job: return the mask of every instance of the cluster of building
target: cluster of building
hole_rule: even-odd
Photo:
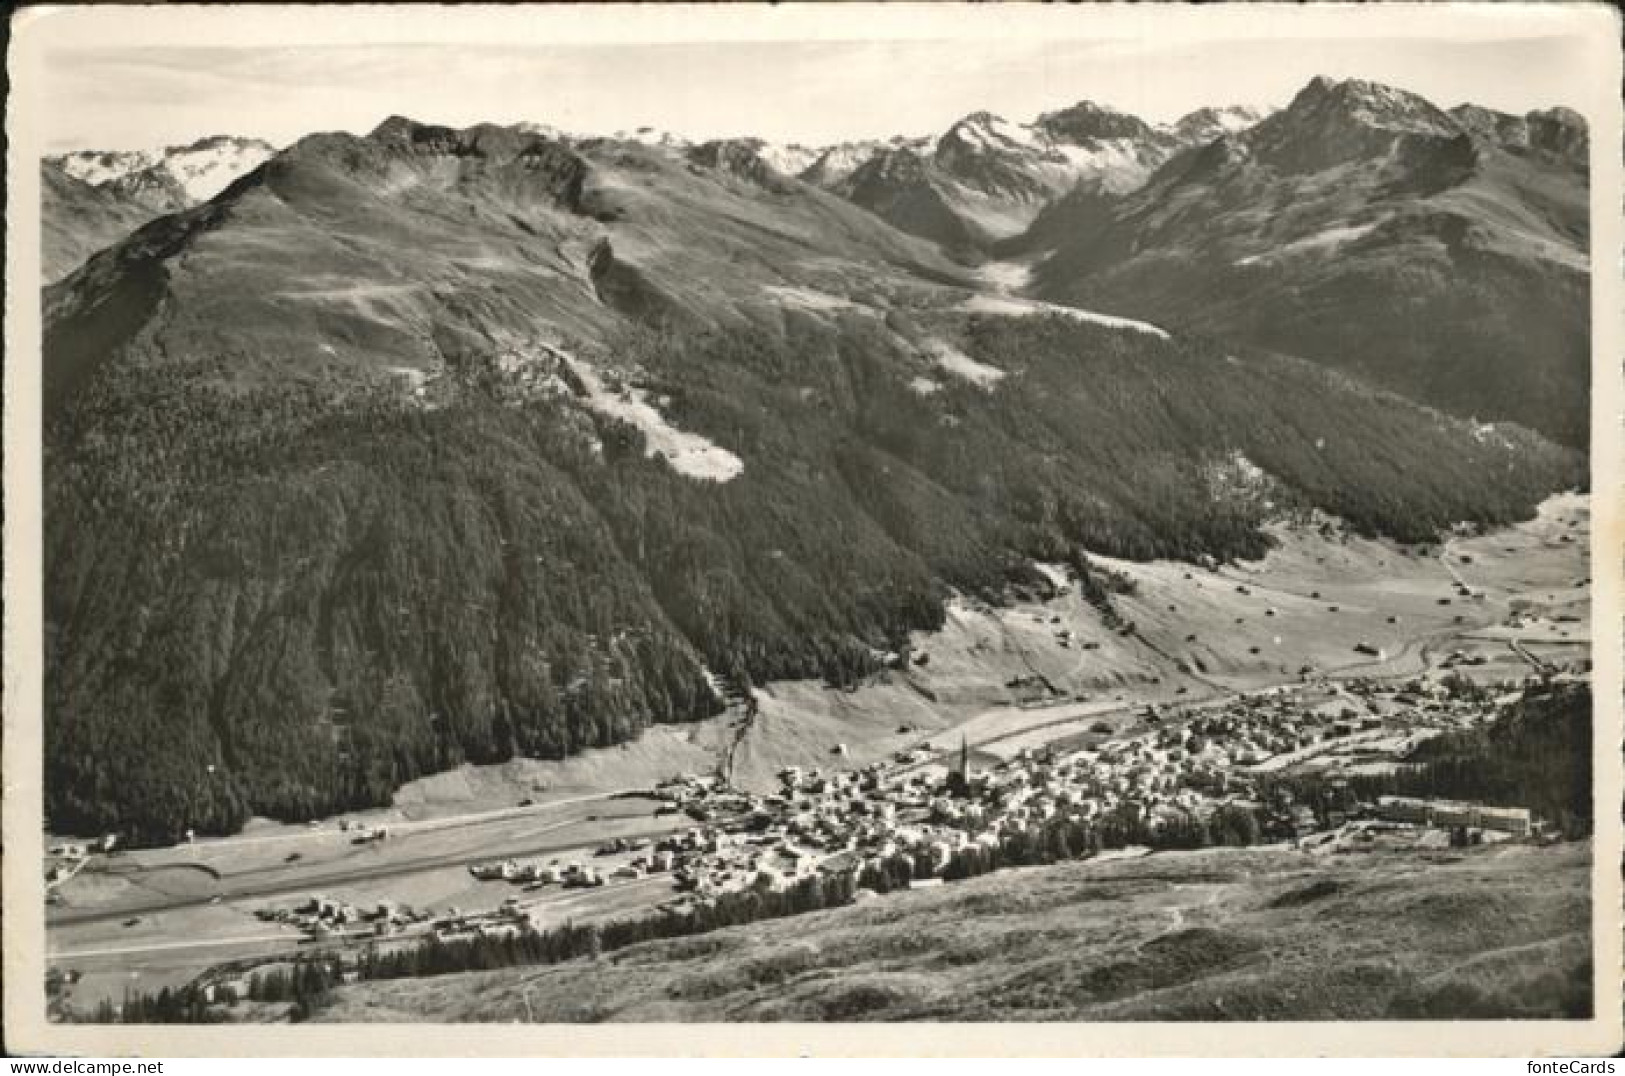
[[[1300,697],[1286,692],[1261,692],[1243,696],[1160,737],[1164,744],[1181,742],[1235,766],[1257,766],[1280,756],[1294,756],[1337,745],[1337,741],[1384,732],[1419,732],[1468,727],[1487,717],[1483,701],[1459,695],[1447,681],[1418,677],[1402,685],[1356,680],[1340,686],[1320,705],[1306,706]],[[1153,721],[1160,715],[1152,708],[1147,717]]]
[[[444,916],[434,919],[431,925],[434,935],[442,940],[454,940],[478,937],[497,937],[517,935],[530,926],[529,916],[517,897],[508,897],[494,911],[465,913],[454,907],[449,908]]]
[[[1378,799],[1375,812],[1382,820],[1451,829],[1461,828],[1489,830],[1508,834],[1515,837],[1528,837],[1539,828],[1527,808],[1492,807],[1474,803],[1395,796],[1383,796]]]
[[[700,829],[692,829],[689,837],[669,839],[652,848],[648,840],[617,841],[598,850],[601,855],[648,850],[627,862],[604,868],[578,861],[521,862],[511,859],[484,862],[471,865],[468,870],[476,879],[505,881],[534,888],[547,885],[558,885],[568,888],[590,888],[602,886],[609,880],[632,880],[655,874],[671,872],[679,865],[681,854],[705,847]]]
[[[1323,703],[1307,706],[1301,691],[1260,691],[1211,708],[1172,710],[1147,705],[1130,736],[1110,736],[1101,730],[1070,749],[1027,750],[973,774],[966,743],[947,761],[928,743],[856,769],[786,768],[774,792],[762,795],[731,787],[716,775],[682,775],[655,787],[664,814],[684,813],[696,824],[659,840],[618,838],[596,849],[603,862],[494,860],[469,866],[473,877],[525,886],[596,887],[658,875],[669,876],[681,896],[666,905],[693,905],[730,891],[780,891],[821,873],[860,871],[903,855],[941,874],[960,850],[977,845],[994,847],[1061,818],[1085,823],[1113,819],[1150,828],[1208,819],[1226,803],[1277,813],[1299,835],[1327,824],[1302,805],[1261,804],[1254,796],[1261,771],[1380,737],[1402,758],[1410,745],[1438,729],[1484,720],[1485,705],[1456,696],[1448,685],[1423,677],[1401,686],[1359,681],[1331,690]],[[1525,837],[1538,829],[1528,810],[1384,796],[1372,813],[1385,822],[1447,828],[1465,827]],[[370,925],[376,934],[393,933],[430,917],[386,903],[369,910],[316,896],[298,909],[261,913],[318,935]],[[441,937],[519,929],[528,917],[515,896],[493,912],[470,916],[453,909],[430,927]]]
[[[381,901],[369,909],[341,899],[316,894],[295,907],[267,907],[258,909],[255,914],[261,920],[291,926],[312,937],[325,937],[332,934],[368,931],[376,935],[385,935],[404,930],[414,924],[430,921],[430,914],[390,901]]]
[[[928,745],[855,770],[831,772],[795,767],[780,772],[781,787],[771,795],[755,795],[727,787],[710,775],[673,778],[654,790],[672,806],[705,823],[674,847],[677,885],[702,897],[744,888],[783,888],[819,871],[846,870],[897,855],[928,856],[939,870],[968,844],[994,844],[1058,818],[1089,822],[1109,817],[1156,827],[1179,820],[1205,820],[1226,803],[1260,806],[1252,797],[1259,768],[1272,761],[1288,763],[1340,746],[1394,737],[1398,758],[1437,729],[1466,726],[1486,718],[1483,702],[1459,697],[1443,682],[1421,678],[1401,686],[1357,682],[1319,706],[1307,707],[1297,692],[1265,691],[1239,697],[1221,707],[1176,715],[1148,705],[1139,732],[1064,751],[1027,751],[974,775],[963,744],[957,766],[944,768]],[[1525,836],[1533,830],[1528,810],[1436,803],[1408,821],[1437,826],[1465,825]],[[1316,825],[1306,808],[1287,818],[1300,830]]]
[[[779,791],[762,797],[721,788],[707,778],[680,778],[655,790],[691,814],[714,818],[676,872],[678,884],[702,898],[733,890],[785,888],[816,873],[878,866],[896,855],[928,859],[936,873],[946,868],[957,851],[978,844],[990,847],[1061,817],[1089,821],[1120,810],[1130,819],[1151,819],[1160,807],[1189,812],[1211,809],[1214,797],[1182,781],[1183,751],[1158,747],[1155,733],[1064,754],[1025,752],[982,773],[972,773],[963,743],[957,767],[944,774],[930,750],[916,749],[856,770],[832,772],[794,766],[781,772]]]

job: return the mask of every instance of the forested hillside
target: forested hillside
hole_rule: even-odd
[[[647,452],[646,432],[588,404],[581,378],[561,377],[546,391],[519,391],[496,354],[449,371],[429,403],[388,374],[307,372],[242,388],[232,376],[242,358],[186,359],[127,349],[92,369],[49,421],[46,464],[47,817],[61,831],[118,828],[140,841],[235,828],[252,812],[293,819],[384,801],[401,781],[464,761],[549,756],[625,740],[650,723],[696,719],[720,709],[702,669],[738,683],[803,676],[853,683],[912,630],[937,627],[950,586],[997,599],[1010,587],[1046,587],[1031,560],[1075,560],[1087,551],[1137,558],[1259,555],[1262,501],[1227,497],[1211,478],[1240,453],[1272,478],[1278,507],[1319,505],[1364,530],[1420,540],[1461,518],[1493,525],[1526,515],[1547,492],[1583,481],[1583,460],[1512,426],[1486,432],[1292,360],[1061,317],[891,316],[849,310],[791,319],[788,327],[676,331],[636,328],[570,348],[580,362],[657,400],[666,419],[738,456],[744,470],[729,481],[697,480]],[[992,385],[943,374],[922,389],[922,358],[906,341],[924,325],[1004,376]]]

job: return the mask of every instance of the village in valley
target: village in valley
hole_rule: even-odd
[[[1553,512],[1536,523],[1531,547],[1548,560],[1539,602],[1510,587],[1491,592],[1454,572],[1394,605],[1341,616],[1346,670],[1290,662],[1273,681],[1225,691],[1200,676],[1155,677],[1115,692],[1062,694],[1045,675],[1011,677],[1013,703],[946,726],[895,717],[888,728],[847,726],[868,739],[799,749],[790,763],[737,780],[732,750],[711,767],[649,772],[643,784],[577,792],[547,788],[470,813],[370,814],[158,849],[122,849],[118,835],[50,843],[45,867],[52,933],[76,939],[51,960],[52,1000],[71,1012],[118,1004],[123,993],[193,985],[212,1002],[267,996],[259,977],[324,959],[345,979],[389,952],[627,924],[691,923],[733,902],[781,899],[830,885],[854,899],[1069,858],[1119,858],[1242,845],[1322,857],[1561,839],[1563,822],[1522,803],[1399,793],[1382,781],[1424,759],[1431,741],[1480,731],[1529,694],[1585,684],[1590,674],[1581,621],[1586,592],[1568,536],[1585,515]],[[1186,595],[1201,593],[1234,623],[1231,648],[1245,653],[1244,619],[1278,633],[1295,599],[1320,603],[1322,620],[1363,599],[1353,590],[1274,591],[1262,565],[1241,576],[1167,566],[1124,567],[1151,588],[1159,571]],[[1002,626],[1028,621],[1054,661],[1112,662],[1124,615],[1083,604],[1065,579],[1049,599],[998,615]],[[1169,595],[1151,590],[1121,600],[1126,616],[1142,613]],[[946,679],[956,658],[941,641],[931,671]],[[735,704],[734,737],[750,732],[754,708]],[[1485,555],[1454,550],[1453,565],[1486,570]],[[1419,578],[1438,563],[1419,556],[1408,567]],[[1028,643],[1020,657],[1033,670],[1044,655]],[[925,646],[907,661],[925,665]],[[147,961],[126,974],[132,954]]]
[[[485,862],[469,868],[476,877],[527,887],[549,885],[592,887],[656,875],[668,876],[680,896],[663,906],[675,910],[733,890],[780,890],[814,874],[879,868],[896,855],[929,864],[914,881],[940,880],[958,852],[970,846],[999,847],[1053,821],[1120,822],[1118,832],[1156,837],[1185,825],[1205,826],[1227,806],[1261,821],[1248,843],[1266,839],[1326,851],[1343,841],[1439,843],[1460,827],[1475,841],[1537,837],[1545,827],[1528,809],[1396,796],[1353,804],[1323,817],[1285,791],[1260,799],[1261,780],[1288,767],[1372,772],[1404,762],[1421,742],[1441,732],[1471,728],[1495,712],[1467,680],[1416,679],[1400,686],[1307,684],[1334,699],[1305,711],[1300,692],[1247,694],[1221,708],[1142,709],[1140,731],[1068,749],[1023,750],[1015,757],[978,771],[965,741],[949,752],[929,743],[855,770],[787,767],[779,791],[761,796],[733,789],[715,774],[674,776],[653,791],[698,824],[664,839],[605,844],[591,861]],[[1519,697],[1515,687],[1493,700],[1504,704]]]

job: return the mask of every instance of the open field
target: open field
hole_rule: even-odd
[[[1269,850],[1178,853],[1014,871],[798,917],[792,930],[768,922],[675,941],[637,945],[587,963],[342,986],[317,1018],[326,1021],[654,1021],[1345,1019],[1578,1016],[1586,1011],[1589,988],[1589,844],[1550,847],[1505,846],[1454,853],[1390,852],[1324,856]]]
[[[364,906],[388,900],[423,909],[489,911],[514,896],[538,926],[641,913],[672,894],[669,881],[654,877],[593,890],[529,890],[470,878],[469,864],[511,857],[584,858],[607,839],[665,834],[690,824],[681,816],[655,817],[655,801],[629,794],[678,773],[727,771],[739,788],[771,792],[783,767],[856,768],[928,742],[936,753],[956,750],[962,737],[981,766],[1048,744],[1070,745],[1142,731],[1146,703],[1220,706],[1244,692],[1290,690],[1304,707],[1346,705],[1340,678],[1411,676],[1459,652],[1483,663],[1462,670],[1485,680],[1521,679],[1543,661],[1575,661],[1589,642],[1587,510],[1580,496],[1548,501],[1537,519],[1495,535],[1457,539],[1427,552],[1364,539],[1327,540],[1314,531],[1281,528],[1279,547],[1259,562],[1205,569],[1176,563],[1101,562],[1135,580],[1134,592],[1114,599],[1136,633],[1117,634],[1073,586],[1049,601],[1023,601],[1001,610],[955,600],[943,631],[914,638],[914,652],[929,659],[848,692],[808,682],[775,683],[757,691],[759,713],[748,720],[738,708],[709,722],[653,728],[633,743],[557,761],[518,760],[498,766],[465,766],[403,786],[391,808],[346,816],[359,825],[389,827],[388,840],[356,845],[356,829],[257,822],[235,837],[99,857],[58,887],[47,917],[51,963],[83,973],[72,991],[76,1006],[183,982],[216,962],[296,951],[308,943],[292,928],[255,919],[254,911],[322,894]],[[1353,739],[1307,752],[1358,766],[1366,745]],[[1304,666],[1331,679],[1314,687],[1302,684]],[[1381,658],[1354,652],[1361,641],[1382,648]]]
[[[419,908],[492,908],[515,891],[505,884],[475,881],[466,870],[469,863],[512,857],[586,858],[605,839],[660,835],[686,823],[679,817],[655,818],[651,799],[598,797],[459,823],[453,820],[360,846],[330,825],[318,831],[289,830],[272,839],[208,842],[184,849],[143,850],[102,859],[63,888],[61,903],[48,909],[49,961],[84,974],[74,990],[75,1002],[92,1005],[102,997],[119,998],[127,985],[150,990],[183,982],[215,962],[297,949],[307,942],[296,929],[255,919],[258,908],[287,907],[318,893],[365,907],[388,900]],[[537,899],[539,925],[551,922],[551,900]],[[652,893],[628,906],[644,907],[665,894]]]

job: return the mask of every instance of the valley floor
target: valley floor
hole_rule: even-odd
[[[47,960],[54,971],[75,973],[64,999],[82,1013],[131,989],[147,992],[181,984],[221,961],[256,961],[309,949],[301,931],[259,915],[321,894],[368,908],[387,900],[436,911],[489,912],[519,891],[504,883],[471,880],[468,865],[507,857],[554,856],[586,860],[606,840],[656,838],[692,824],[638,793],[675,774],[726,771],[737,788],[771,792],[783,767],[854,769],[930,744],[931,755],[966,744],[978,765],[997,763],[1029,748],[1072,741],[1103,723],[1120,736],[1138,728],[1146,704],[1220,705],[1244,692],[1274,687],[1299,691],[1306,666],[1326,685],[1358,677],[1405,678],[1454,660],[1460,673],[1487,682],[1521,679],[1544,662],[1567,663],[1589,655],[1588,510],[1583,496],[1549,500],[1536,519],[1498,534],[1453,540],[1428,552],[1350,537],[1328,539],[1311,530],[1281,530],[1281,545],[1262,561],[1210,570],[1172,563],[1110,563],[1137,584],[1118,604],[1139,630],[1129,637],[1113,631],[1073,587],[1054,599],[998,609],[956,600],[943,631],[914,639],[915,664],[849,693],[810,683],[773,684],[758,693],[759,714],[750,720],[737,710],[698,725],[656,727],[633,743],[558,762],[519,760],[496,767],[463,767],[401,788],[393,808],[306,827],[257,822],[238,837],[91,858],[50,889]],[[672,892],[654,876],[597,890],[550,890],[519,895],[521,909],[537,927],[646,912]],[[1365,937],[1369,954],[1335,971],[1395,986],[1412,971],[1380,971],[1403,954],[1418,926],[1399,922]],[[905,990],[885,977],[875,1006],[888,1012],[887,990],[900,989],[897,1013],[947,1005],[934,990]],[[953,886],[956,895],[887,897],[883,911],[854,909],[854,922],[980,892]],[[1581,887],[1585,874],[1562,851],[1511,850],[1477,853],[1464,863],[1502,864],[1533,855],[1570,865]],[[1253,853],[1283,885],[1306,862],[1297,855]],[[1434,859],[1384,858],[1397,879],[1432,872]],[[1088,994],[1101,1017],[1134,1008],[1126,996]],[[1057,879],[1093,877],[1106,866],[1056,867]],[[358,843],[356,833],[388,826],[388,840]],[[1247,908],[1237,890],[1214,897],[1221,907]],[[1207,925],[1201,903],[1213,890],[1179,915]],[[1328,957],[1304,941],[1305,967]],[[824,991],[837,1000],[850,988],[845,978]],[[1461,959],[1492,959],[1473,942]],[[1544,909],[1566,889],[1544,896],[1528,893]],[[1446,969],[1442,956],[1416,984]],[[1522,965],[1527,971],[1547,961],[1542,951]],[[1585,945],[1562,942],[1562,961]],[[1045,1010],[1028,999],[1022,1019]],[[1139,915],[1139,900],[1114,906]],[[996,890],[1003,878],[974,883]]]

